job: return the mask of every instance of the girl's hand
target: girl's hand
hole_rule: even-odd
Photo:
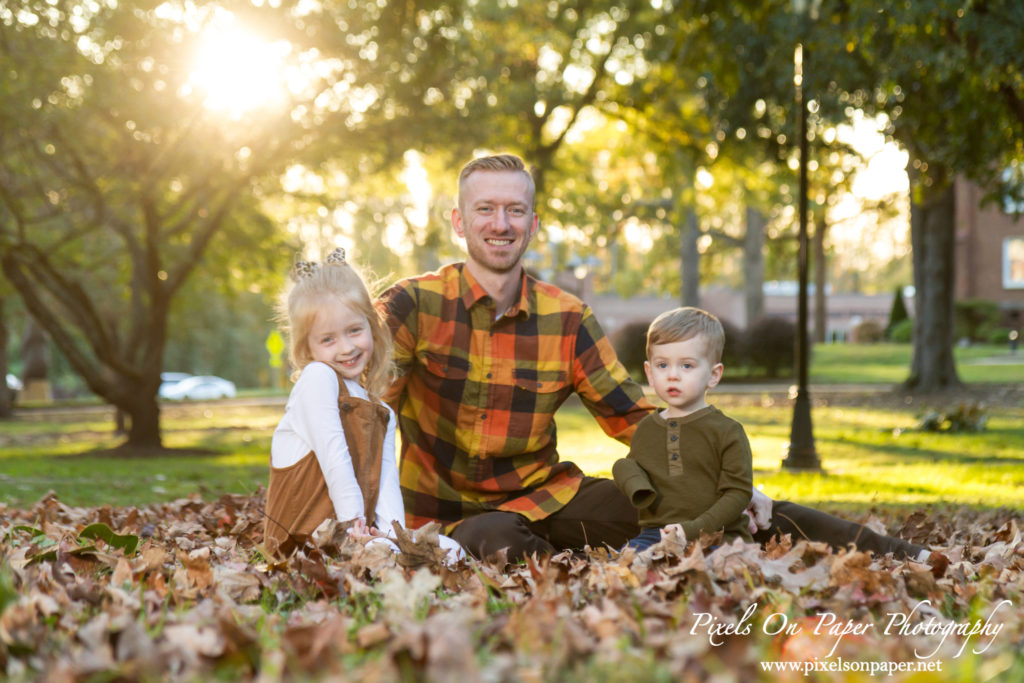
[[[365,538],[373,535],[371,528],[367,526],[365,520],[361,518],[355,518],[348,529],[348,533],[355,538]]]

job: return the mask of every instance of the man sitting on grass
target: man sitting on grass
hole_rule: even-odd
[[[590,308],[576,297],[526,274],[521,259],[540,224],[534,210],[534,181],[520,158],[506,154],[473,159],[460,173],[458,203],[451,216],[454,233],[466,242],[467,261],[444,266],[435,272],[400,281],[382,295],[395,345],[395,359],[400,375],[386,397],[398,414],[402,441],[400,478],[409,526],[414,528],[434,519],[443,523],[445,532],[479,559],[506,548],[509,560],[588,545],[618,548],[640,533],[636,510],[610,479],[587,477],[575,464],[558,459],[554,412],[574,392],[608,435],[628,444],[638,423],[655,410],[618,360]],[[759,541],[779,533],[882,553],[917,558],[926,549],[794,503],[771,500],[754,489],[751,514],[760,529],[754,538]]]

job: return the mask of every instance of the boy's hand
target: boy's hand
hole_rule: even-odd
[[[759,490],[755,487],[752,492],[752,498],[747,508],[748,522],[748,528],[752,534],[756,533],[759,529],[768,529],[771,525],[771,518],[773,501]]]

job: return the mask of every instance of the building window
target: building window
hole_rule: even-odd
[[[1024,237],[1009,237],[1004,240],[1003,247],[1003,284],[1005,289],[1024,289]]]
[[[1006,214],[1017,215],[1024,213],[1024,165],[1015,162],[1003,170],[1001,192],[1002,196],[1003,210]]]

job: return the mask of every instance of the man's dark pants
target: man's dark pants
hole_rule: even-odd
[[[487,558],[503,548],[508,548],[508,559],[514,562],[532,554],[549,555],[564,549],[580,549],[585,546],[621,549],[629,540],[640,533],[636,510],[610,479],[585,477],[575,497],[559,511],[542,520],[531,522],[515,512],[489,512],[469,517],[457,526],[451,536],[476,558]],[[915,558],[924,548],[897,538],[879,534],[862,525],[810,508],[787,501],[774,501],[770,528],[753,535],[756,541],[763,544],[777,534],[791,534],[794,541],[801,539],[826,542],[836,549],[845,548],[852,543],[860,550],[881,554],[893,553],[897,557]]]

